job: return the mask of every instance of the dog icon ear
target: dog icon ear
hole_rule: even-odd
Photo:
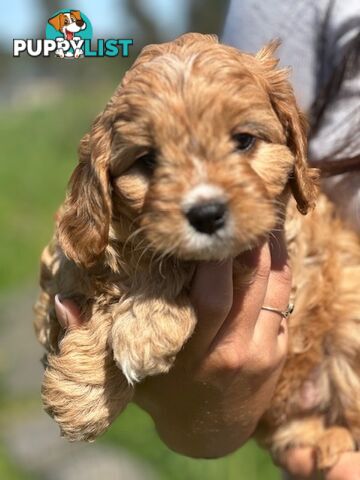
[[[256,54],[256,58],[260,63],[270,99],[273,108],[283,126],[286,136],[287,146],[293,154],[295,160],[293,172],[289,179],[289,183],[293,195],[297,203],[297,208],[302,214],[306,214],[309,208],[313,208],[318,194],[318,185],[319,171],[314,168],[310,168],[307,163],[307,121],[305,116],[298,107],[294,93],[288,78],[289,74],[289,68],[277,68],[279,60],[273,56],[280,43],[278,39],[267,45]]]
[[[108,240],[111,212],[111,202],[109,172],[109,161],[111,150],[111,128],[104,125],[100,114],[93,124],[90,134],[86,134],[81,141],[79,149],[79,163],[75,169],[69,183],[69,190],[63,207],[60,212],[58,228],[58,240],[66,256],[78,264],[87,267],[93,265],[105,250]]]
[[[72,15],[77,19],[75,20],[82,20],[81,16],[81,12],[78,10],[71,10],[70,13]]]
[[[49,19],[48,22],[51,25],[57,30],[60,31],[61,28],[64,24],[64,15],[63,13],[59,13],[59,14]]]

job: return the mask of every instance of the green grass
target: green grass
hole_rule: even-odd
[[[4,480],[35,480],[35,478],[31,473],[25,472],[14,464],[8,457],[4,448],[0,443],[0,478]]]
[[[0,141],[1,149],[0,172],[0,292],[19,287],[29,280],[36,280],[41,250],[50,238],[53,228],[53,217],[59,204],[63,200],[67,181],[77,161],[76,152],[80,138],[88,129],[92,120],[105,104],[116,85],[108,85],[91,92],[73,92],[56,103],[29,110],[0,112]],[[215,480],[279,480],[279,473],[272,465],[268,455],[251,442],[234,454],[221,460],[192,460],[173,453],[164,446],[158,438],[150,418],[134,406],[130,406],[100,441],[127,449],[150,465],[157,472],[161,480],[196,480],[200,479]],[[32,478],[17,469],[8,458],[4,449],[0,444],[0,478],[8,480],[28,480]],[[11,408],[6,401],[2,403],[0,390],[0,403],[9,414]]]
[[[77,161],[77,147],[80,139],[90,126],[91,121],[104,105],[112,92],[112,87],[107,87],[90,96],[76,92],[55,104],[26,111],[9,111],[0,113],[0,140],[1,150],[0,173],[0,229],[1,233],[0,254],[0,291],[28,278],[37,271],[41,249],[49,240],[53,227],[53,218],[57,208],[64,197],[66,183]]]

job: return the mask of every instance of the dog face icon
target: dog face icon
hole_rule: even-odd
[[[80,36],[76,36],[77,33],[87,28],[87,23],[82,18],[80,10],[71,10],[68,12],[61,12],[48,20],[48,23],[56,30],[62,34],[66,45],[73,44],[81,40]],[[78,58],[83,55],[83,51],[80,47],[72,45],[72,49],[63,45],[60,47],[61,41],[55,53],[59,58],[70,57]]]
[[[86,28],[86,24],[82,18],[80,11],[76,10],[72,10],[68,13],[60,13],[53,17],[49,19],[49,23],[57,30],[61,32],[66,40],[73,40],[75,33],[76,33]]]

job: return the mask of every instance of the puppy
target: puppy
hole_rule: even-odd
[[[60,13],[53,17],[48,20],[48,23],[54,27],[57,30],[63,34],[65,40],[69,41],[76,40],[80,40],[80,37],[75,36],[75,32],[76,33],[87,28],[86,22],[82,19],[80,11],[76,10],[72,10],[68,13]],[[59,57],[63,58],[64,56],[69,57],[73,57],[77,58],[84,54],[80,48],[76,48],[74,53],[68,50],[65,54],[62,49],[59,49],[55,52]]]
[[[35,325],[38,338],[48,352],[44,360],[43,400],[46,410],[57,420],[63,434],[71,440],[91,440],[103,433],[131,399],[137,383],[147,376],[166,373],[196,327],[196,315],[189,300],[188,291],[197,262],[234,257],[262,243],[274,228],[282,228],[287,211],[285,226],[294,278],[295,311],[290,318],[290,348],[287,362],[270,408],[263,418],[257,433],[260,442],[271,450],[275,458],[291,445],[317,445],[319,467],[332,465],[341,451],[353,449],[360,418],[356,403],[360,388],[356,367],[360,350],[360,334],[356,334],[360,313],[358,286],[360,282],[360,251],[358,239],[343,228],[325,197],[320,197],[318,210],[306,217],[302,216],[314,207],[317,194],[317,171],[308,167],[306,161],[306,123],[296,104],[285,70],[278,69],[273,54],[277,44],[271,44],[253,56],[218,43],[214,35],[186,34],[169,43],[148,46],[142,52],[80,145],[79,161],[70,181],[68,194],[58,214],[55,237],[42,255],[41,293],[36,306],[37,317]],[[74,300],[80,307],[85,322],[81,328],[68,331],[63,337],[54,312],[55,293]]]

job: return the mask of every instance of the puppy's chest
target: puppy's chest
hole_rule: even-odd
[[[118,295],[122,298],[140,297],[157,298],[171,302],[179,296],[190,291],[191,282],[196,268],[194,262],[181,262],[174,259],[170,259],[159,263],[145,263],[141,265],[136,265],[134,269],[132,265],[127,265],[126,269],[119,269],[117,273],[112,272],[108,279],[108,284],[114,286],[118,289]],[[106,294],[111,294],[111,287]]]

